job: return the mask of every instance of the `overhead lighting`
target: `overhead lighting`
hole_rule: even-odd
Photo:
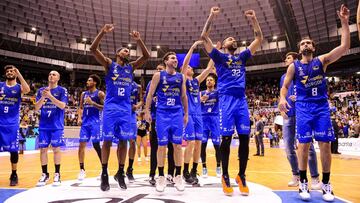
[[[155,47],[158,49],[160,49],[160,46],[158,45]]]
[[[358,74],[359,75],[360,75],[360,71],[356,73]]]
[[[245,45],[246,45],[246,41],[242,41],[242,44]]]
[[[273,40],[277,40],[279,38],[277,36],[273,36]]]
[[[85,42],[87,41],[87,38],[82,38],[82,41]]]
[[[128,47],[132,47],[132,45],[130,44],[128,44]]]
[[[36,33],[37,29],[36,27],[32,27],[31,29],[34,33],[35,31]]]

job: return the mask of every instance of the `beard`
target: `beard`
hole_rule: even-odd
[[[129,57],[120,57],[120,58],[123,62],[127,64],[128,62],[129,64]]]
[[[236,51],[236,50],[238,47],[236,42],[234,42],[230,47],[229,45],[228,50],[233,52]]]
[[[15,76],[9,77],[11,76],[5,76],[6,80],[11,80],[9,81],[14,80],[17,78]]]
[[[305,56],[309,56],[313,54],[314,52],[312,49],[306,48],[302,50],[301,54]]]

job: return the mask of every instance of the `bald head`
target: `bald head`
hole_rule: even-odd
[[[54,70],[50,72],[48,78],[49,83],[57,84],[60,79],[60,74],[56,71]]]

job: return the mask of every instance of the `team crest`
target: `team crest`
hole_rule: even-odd
[[[182,81],[178,79],[175,80],[176,83],[180,83]]]
[[[167,84],[166,77],[167,76],[163,76],[163,84]]]
[[[162,88],[163,92],[166,92],[168,90],[169,86],[170,85],[165,85],[163,89]]]
[[[127,69],[125,69],[126,74],[127,73],[129,73],[131,72]]]
[[[119,74],[116,74],[114,73],[114,77],[112,77],[112,80],[115,81],[119,77]],[[115,71],[114,71],[115,72]]]
[[[319,69],[319,66],[314,66],[313,69],[315,71]]]
[[[303,80],[300,81],[305,85],[307,81],[308,77],[309,76],[303,76]]]
[[[16,94],[18,92],[16,90],[12,90],[11,92],[12,94]]]

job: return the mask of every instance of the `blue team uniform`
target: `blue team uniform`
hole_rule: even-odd
[[[17,84],[11,87],[6,85],[6,82],[0,82],[0,149],[1,147],[5,150],[11,152],[17,152],[19,147],[19,127],[20,119],[19,112],[20,114],[21,94],[21,85]]]
[[[92,105],[87,104],[83,104],[82,125],[80,131],[80,137],[79,142],[87,142],[91,139],[93,143],[96,143],[101,141],[101,133],[100,126],[101,122],[100,121],[102,112],[97,108]],[[83,96],[83,100],[84,102],[87,97],[90,97],[92,101],[100,105],[99,90],[95,90],[94,92],[86,91],[84,92]]]
[[[214,145],[220,145],[219,118],[219,104],[218,91],[214,90],[210,92],[206,91],[202,91],[200,96],[206,95],[209,97],[208,98],[205,102],[201,102],[202,117],[203,123],[203,136],[202,143],[206,143],[207,142],[209,138],[211,138]]]
[[[151,104],[151,111],[150,109],[151,116],[153,120],[156,120],[156,110],[158,102],[157,101],[157,97],[156,92],[158,91],[155,91],[153,98],[154,98],[152,103]],[[146,99],[150,89],[151,81],[149,81],[148,85],[147,85],[145,94],[144,98],[144,102],[146,103]]]
[[[239,54],[233,56],[229,54],[222,53],[214,48],[209,55],[212,60],[214,61],[218,77],[219,110],[220,120],[220,134],[223,136],[232,136],[232,135],[236,126],[237,133],[248,135],[250,134],[250,122],[248,106],[245,93],[245,72],[246,70],[245,65],[247,60],[251,57],[251,53],[249,49],[244,50]]]
[[[131,100],[131,105],[136,105],[139,101],[140,100],[139,93],[139,89],[138,85],[134,80],[132,83]],[[132,133],[130,137],[128,137],[132,140],[135,140],[137,135],[137,120],[136,113],[135,111],[131,111],[131,127]]]
[[[47,148],[50,144],[54,147],[64,146],[64,142],[63,138],[64,132],[64,115],[65,109],[61,109],[56,106],[50,99],[45,99],[45,103],[43,105],[40,110],[39,133],[39,148]],[[50,89],[51,94],[58,100],[67,104],[68,102],[68,93],[66,88],[59,86],[55,87],[57,88]],[[42,93],[47,87],[43,87],[38,90],[36,97],[36,101],[39,101],[42,95]]]
[[[328,142],[335,140],[334,133],[330,118],[330,110],[327,98],[327,88],[325,74],[323,70],[323,65],[319,59],[320,58],[315,58],[307,64],[303,64],[297,60],[294,62],[295,70],[294,82],[296,86],[296,94],[297,98],[295,103],[296,117],[296,134],[300,143],[307,143],[311,142],[313,137],[318,141]]]
[[[121,141],[124,140],[128,140],[130,135],[132,135],[132,131],[129,127],[131,122],[131,104],[130,100],[131,90],[131,84],[133,79],[132,72],[132,66],[128,64],[121,66],[113,61],[109,66],[108,72],[105,78],[106,88],[106,93],[103,112],[103,137],[104,141],[111,141],[115,138]]]
[[[188,122],[184,132],[184,139],[189,141],[196,140],[202,140],[203,134],[203,122],[202,122],[200,98],[199,91],[199,81],[195,78],[192,80],[187,79],[186,82],[186,90],[188,101],[188,112],[189,110]]]
[[[183,77],[181,73],[176,73],[173,75],[169,74],[165,71],[161,71],[159,83],[156,91],[158,102],[156,113],[156,130],[158,138],[158,144],[161,146],[166,146],[169,141],[175,144],[182,144],[183,124],[183,106],[181,100],[181,89],[183,81]]]
[[[294,117],[295,115],[295,102],[290,99],[289,96],[294,95],[295,95],[295,90],[294,85],[292,80],[291,83],[288,89],[288,93],[287,94],[286,99],[288,103],[291,107],[287,113],[286,113],[288,117]],[[285,78],[286,74],[283,74],[280,81],[280,89],[282,88]]]

